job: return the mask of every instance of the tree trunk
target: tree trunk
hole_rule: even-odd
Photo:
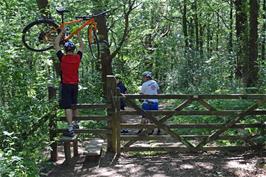
[[[185,40],[185,52],[186,52],[189,45],[188,38],[187,23],[187,0],[184,0],[183,7],[183,11],[182,22],[183,32]]]
[[[234,31],[233,22],[234,24],[233,13],[234,5],[233,0],[230,0],[230,17],[229,30],[228,47],[228,54],[229,62],[231,66],[234,66],[235,62],[234,61],[234,57],[235,55],[233,53],[233,35]],[[234,77],[234,70],[232,70],[234,69],[230,70],[230,77],[228,78],[233,79]]]
[[[199,51],[199,28],[198,17],[198,13],[197,0],[195,0],[193,4],[194,15],[193,19],[194,17],[195,32],[196,51]]]
[[[229,38],[228,49],[230,56],[233,50],[233,0],[230,0],[230,27]]]
[[[250,0],[249,2],[250,8],[250,12],[249,21],[250,25],[249,36],[249,58],[248,62],[245,62],[244,68],[244,72],[245,74],[243,78],[243,83],[244,81],[245,86],[250,87],[254,87],[256,84],[258,80],[258,65],[257,61],[258,53],[258,14],[259,4],[258,0]]]
[[[106,80],[106,76],[112,74],[112,60],[109,47],[108,44],[109,44],[108,39],[108,33],[106,17],[103,15],[96,18],[97,23],[98,33],[101,50],[101,56],[100,54],[101,64],[102,76],[103,88],[103,92],[106,97],[107,95],[107,89]]]
[[[204,44],[204,39],[203,41],[204,37],[204,26],[200,25],[200,29],[199,32],[200,36],[199,43],[200,41],[199,45],[200,55],[201,61],[203,59],[204,55],[203,56],[204,52],[203,48]]]
[[[210,57],[212,53],[212,47],[213,41],[212,43],[213,38],[213,34],[210,23],[208,23],[207,26],[207,56]]]
[[[237,50],[236,65],[235,72],[236,78],[241,79],[243,79],[244,75],[243,70],[244,64],[247,60],[248,62],[248,50],[247,46],[248,36],[248,29],[247,14],[246,9],[247,11],[247,4],[246,0],[235,0],[236,18],[236,34],[238,47]]]
[[[36,0],[37,4],[38,7],[41,14],[45,17],[50,17],[49,4],[48,0]]]
[[[261,59],[264,63],[265,62],[266,56],[265,50],[266,40],[266,0],[263,0],[263,5],[262,3],[263,8],[262,6],[263,12],[263,16],[262,14],[263,18],[263,23],[262,32],[262,36],[261,51]]]
[[[220,24],[220,18],[218,14],[217,15],[216,19],[217,17],[217,25],[216,38],[216,51],[220,50],[219,49],[219,38]],[[219,12],[220,11],[216,12],[219,13]]]

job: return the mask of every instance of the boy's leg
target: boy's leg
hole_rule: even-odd
[[[73,129],[72,119],[73,121],[73,113],[72,109],[65,109],[65,113],[69,128],[71,129],[71,126]]]
[[[75,129],[79,129],[79,121],[77,120],[76,119],[73,123],[74,130]],[[79,112],[78,109],[77,110],[75,106],[73,109],[73,117],[77,117],[79,113],[77,112]]]
[[[127,119],[126,116],[121,115],[120,123],[127,123]],[[122,128],[121,131],[121,133],[128,133],[129,132],[127,128]],[[123,106],[122,105],[121,103],[120,110],[125,110]]]
[[[151,110],[151,104],[149,103],[143,103],[142,105],[142,109],[145,110]],[[147,119],[144,117],[142,117],[141,122],[142,124],[146,124],[150,123],[149,119]],[[149,135],[153,133],[153,129],[152,131],[149,131],[148,133]],[[139,134],[143,129],[140,129],[138,133]]]
[[[142,105],[142,109],[145,110],[147,109],[147,103],[143,102]],[[145,124],[145,119],[143,115],[141,118],[141,122],[139,123],[144,124]],[[137,133],[138,134],[140,134],[143,130],[144,129],[139,129]]]
[[[154,102],[152,108],[152,110],[158,110],[158,102]],[[154,132],[156,132],[157,135],[160,135],[160,129],[158,128],[156,128],[154,130]],[[157,133],[156,130],[156,129],[157,129]]]
[[[68,131],[63,134],[66,136],[74,136],[72,120],[73,120],[73,112],[71,108],[71,86],[66,84],[62,84],[61,93],[61,97],[60,104],[61,108],[63,108],[65,109],[65,113],[66,119],[68,123]]]
[[[73,115],[74,117],[78,116],[78,112],[79,114],[78,109],[74,108],[73,108]]]
[[[73,125],[72,121],[73,119],[73,113],[72,109],[65,109],[65,113],[68,124],[68,128],[66,132],[65,131],[63,135],[65,136],[72,137],[74,136]]]
[[[143,103],[142,105],[142,109],[146,111],[146,110],[150,110],[149,103]],[[148,120],[144,117],[142,117],[142,119],[141,123],[146,124],[148,123]]]
[[[146,110],[153,110],[153,104],[155,103],[148,103],[148,109]],[[148,135],[152,135],[154,131],[154,129],[148,131]],[[152,122],[148,119],[146,119],[147,124],[148,124]]]
[[[78,115],[78,110],[76,106],[78,101],[77,99],[78,95],[78,85],[73,85],[72,88],[71,102],[71,106],[73,111],[73,117],[79,116]],[[78,126],[79,121],[77,120],[76,119],[73,123],[74,125],[74,129],[79,129],[79,124]]]

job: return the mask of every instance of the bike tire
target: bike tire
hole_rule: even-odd
[[[88,43],[89,49],[91,54],[94,59],[99,59],[100,57],[100,48],[98,39],[96,30],[94,29],[92,29],[92,34],[89,30],[91,29],[88,28],[88,35],[92,35],[91,38],[93,40],[90,40],[90,36],[88,36],[89,40],[88,38]]]
[[[54,41],[60,30],[58,30],[59,27],[53,20],[49,19],[44,19],[40,20],[37,20],[30,23],[23,29],[22,34],[22,41],[25,47],[33,51],[40,52],[49,50],[53,48],[53,45]]]

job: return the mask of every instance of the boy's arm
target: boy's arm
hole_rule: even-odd
[[[157,82],[156,85],[157,83],[157,94],[161,94],[161,91],[159,86]]]
[[[64,30],[61,30],[61,31],[57,37],[55,39],[54,43],[54,47],[56,51],[57,52],[61,50],[60,46],[60,42],[64,33]]]
[[[81,51],[79,52],[83,53],[84,45],[83,41],[80,35],[80,33],[77,34],[79,42],[79,46],[78,51]]]

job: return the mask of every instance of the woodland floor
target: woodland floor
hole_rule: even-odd
[[[242,153],[233,153],[207,152],[209,153],[197,154],[152,154],[139,155],[123,154],[118,158],[111,154],[103,154],[99,161],[88,160],[85,155],[81,155],[72,159],[69,165],[64,164],[64,157],[60,152],[59,160],[50,170],[42,173],[42,176],[59,177],[88,177],[86,176],[95,177],[129,177],[133,176],[142,177],[164,177],[168,176],[175,177],[239,177],[266,177],[266,168],[260,163],[263,159],[266,160],[265,151],[263,157],[250,152]]]

